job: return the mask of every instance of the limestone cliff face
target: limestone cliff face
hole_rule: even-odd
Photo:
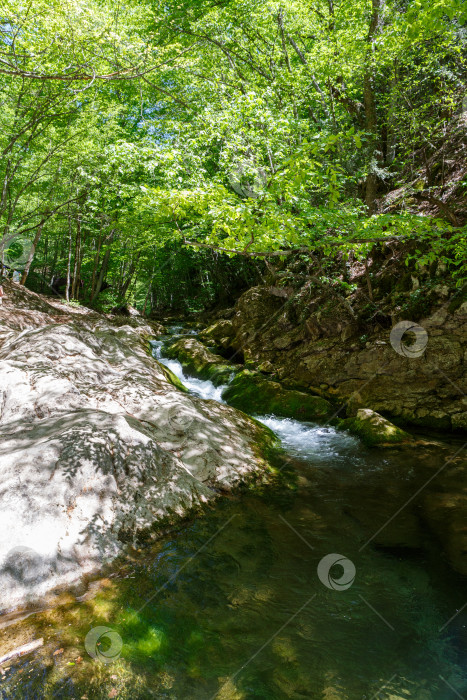
[[[452,304],[448,292],[443,290],[434,300],[428,313],[415,322],[426,330],[428,340],[424,351],[419,357],[409,358],[395,351],[390,341],[391,327],[404,318],[404,309],[392,310],[371,326],[362,321],[362,308],[355,304],[351,314],[348,309],[351,301],[321,296],[314,302],[303,305],[300,295],[289,291],[286,298],[279,296],[275,287],[262,286],[250,289],[238,300],[233,317],[213,324],[202,336],[220,349],[235,353],[247,363],[279,379],[285,384],[314,390],[322,396],[346,405],[347,411],[351,416],[360,408],[370,408],[404,424],[412,424],[434,429],[467,431],[467,302]]]
[[[7,284],[0,312],[0,524],[0,609],[4,610],[31,601],[53,588],[76,581],[84,573],[94,571],[123,551],[125,545],[171,523],[267,467],[260,449],[271,443],[270,433],[231,407],[193,397],[173,386],[165,370],[147,352],[147,337],[155,332],[141,320],[122,326],[101,315],[46,300],[15,285]]]

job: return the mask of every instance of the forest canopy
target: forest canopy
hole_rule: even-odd
[[[204,290],[197,303],[208,302],[214,292],[253,280],[257,266],[301,252],[321,256],[366,256],[383,241],[417,240],[419,265],[442,258],[459,284],[466,280],[466,226],[437,193],[444,161],[433,157],[458,123],[467,130],[466,63],[467,3],[460,0],[292,0],[277,2],[261,0],[145,2],[31,0],[23,4],[7,0],[2,5],[0,25],[0,181],[1,255],[6,268],[20,270],[22,283],[43,291],[51,285],[56,293],[104,309],[120,303],[132,303],[145,312],[185,301],[191,289]],[[380,206],[387,193],[403,188],[403,206]],[[414,200],[437,204],[437,215],[413,210]],[[458,187],[467,189],[466,177]]]

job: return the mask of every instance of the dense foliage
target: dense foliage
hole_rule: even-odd
[[[325,256],[345,255],[368,256],[379,240],[413,238],[420,241],[419,262],[423,263],[442,256],[460,284],[465,277],[465,228],[448,207],[440,208],[438,219],[401,208],[392,213],[377,208],[381,196],[405,183],[407,201],[415,193],[429,199],[437,180],[429,176],[420,184],[420,173],[453,123],[467,110],[465,99],[467,5],[461,0],[284,0],[183,1],[150,4],[144,0],[67,2],[35,0],[23,5],[6,0],[1,13],[0,92],[0,217],[3,262],[21,271],[22,282],[43,290],[52,283],[56,292],[105,308],[130,301],[146,312],[163,307],[199,308],[253,283],[267,259],[299,250]]]

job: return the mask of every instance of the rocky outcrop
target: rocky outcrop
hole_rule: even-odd
[[[219,348],[227,349],[231,346],[235,336],[235,331],[232,320],[228,319],[222,319],[217,321],[205,329],[200,336],[202,340],[208,343],[213,341]]]
[[[349,414],[354,415],[359,408],[370,408],[400,424],[412,424],[434,429],[467,431],[467,302],[451,300],[448,288],[432,287],[435,303],[427,314],[416,322],[426,330],[428,342],[423,353],[416,357],[408,357],[393,348],[390,341],[391,327],[401,319],[403,309],[391,318],[388,314],[370,327],[363,325],[362,318],[350,313],[344,300],[327,297],[318,305],[313,301],[304,308],[301,297],[285,300],[271,293],[269,287],[255,287],[244,293],[237,303],[235,315],[230,323],[233,333],[229,338],[229,344],[239,355],[243,355],[247,366],[265,370],[291,388],[310,390],[347,408]]]
[[[294,390],[307,391],[328,399],[338,412],[339,405],[350,416],[340,425],[357,433],[367,445],[390,447],[417,447],[409,453],[416,456],[419,448],[431,466],[427,471],[412,455],[411,462],[404,461],[393,475],[387,464],[379,473],[369,496],[381,509],[384,526],[375,538],[377,545],[392,547],[421,547],[423,542],[437,539],[443,547],[447,561],[458,572],[467,576],[467,469],[463,441],[448,454],[432,443],[409,436],[398,425],[412,425],[448,431],[467,432],[467,302],[461,290],[457,293],[428,269],[414,275],[394,265],[389,274],[376,268],[372,278],[372,294],[377,303],[371,302],[362,287],[362,274],[357,281],[360,286],[353,294],[346,296],[318,291],[305,295],[306,287],[283,299],[266,286],[251,288],[237,301],[236,312],[227,325],[229,348],[244,357],[246,366],[266,374],[271,382]],[[415,322],[426,331],[426,348],[410,357],[410,345],[394,348],[390,338],[392,327],[405,318]],[[372,511],[361,497],[362,490],[356,477],[355,491],[345,497],[349,512],[367,528]],[[220,336],[210,330],[208,336],[221,345]],[[403,493],[400,484],[410,483],[407,493]],[[415,510],[405,507],[413,501]],[[431,266],[442,271],[441,263]]]
[[[260,373],[245,370],[236,375],[223,392],[222,398],[233,406],[254,415],[260,415],[273,414],[277,416],[294,418],[300,420],[309,421],[322,420],[332,417],[335,411],[331,404],[323,398],[311,395],[301,391],[286,389],[279,383],[263,377]]]
[[[227,363],[225,359],[211,352],[199,341],[194,338],[181,338],[163,350],[165,357],[178,359],[184,369],[189,373],[201,379],[209,379],[215,386],[219,386],[228,382],[236,370],[234,366]]]
[[[21,605],[58,586],[69,585],[86,573],[96,571],[123,551],[125,546],[158,531],[224,492],[266,470],[265,452],[273,443],[272,434],[236,410],[216,402],[197,399],[174,387],[165,370],[148,353],[145,342],[152,331],[142,320],[133,326],[116,326],[98,314],[48,301],[17,286],[6,284],[5,303],[0,308],[0,441],[0,564],[1,610]]]
[[[348,418],[342,421],[341,427],[359,436],[364,443],[368,446],[393,446],[414,441],[411,435],[399,428],[376,412],[369,409],[359,409],[355,417]]]

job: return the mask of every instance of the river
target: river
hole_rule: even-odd
[[[38,655],[14,664],[0,681],[1,698],[108,698],[187,700],[311,699],[316,700],[453,700],[467,696],[466,610],[458,612],[467,601],[464,579],[452,571],[436,541],[420,519],[416,492],[445,456],[447,450],[425,449],[412,451],[367,449],[355,438],[331,426],[322,426],[269,416],[257,417],[280,437],[284,450],[280,478],[273,486],[259,487],[221,499],[205,513],[150,547],[138,552],[83,601],[70,600],[55,610],[37,613],[22,624],[54,641],[58,652],[50,661]],[[112,664],[89,661],[81,640],[95,623],[117,631],[121,644]],[[153,344],[154,355],[174,372],[191,392],[201,397],[221,401],[222,388],[185,375],[178,361],[162,358],[160,342]]]

